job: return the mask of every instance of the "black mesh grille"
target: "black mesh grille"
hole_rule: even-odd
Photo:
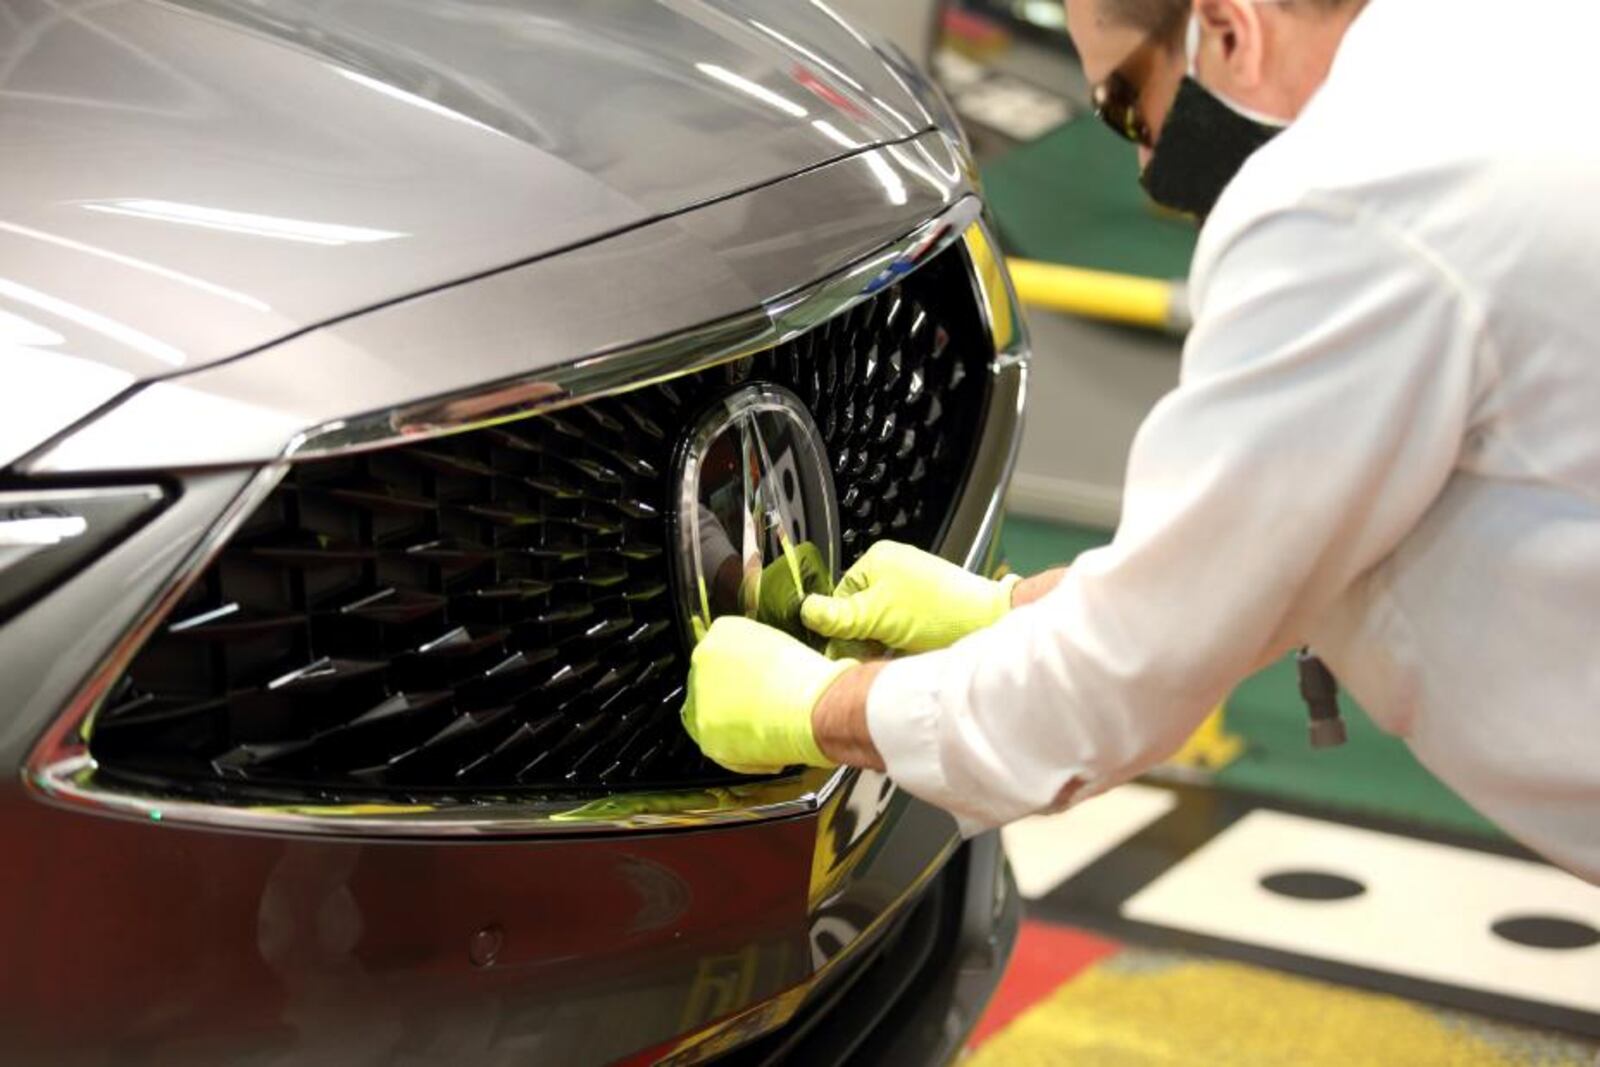
[[[526,789],[585,792],[703,785],[732,777],[703,758],[678,722],[686,662],[669,581],[667,512],[672,449],[701,410],[740,383],[769,380],[794,390],[811,409],[827,441],[840,499],[846,564],[882,536],[931,547],[948,519],[980,430],[990,350],[958,247],[903,280],[800,338],[746,361],[536,418],[375,453],[300,464],[245,525],[138,657],[95,724],[91,749],[105,770],[205,791],[250,788],[317,796]]]

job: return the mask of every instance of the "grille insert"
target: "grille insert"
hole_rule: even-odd
[[[669,587],[668,475],[678,436],[706,406],[744,382],[771,381],[799,394],[823,431],[839,495],[845,565],[883,536],[932,547],[953,508],[980,430],[991,350],[958,245],[900,282],[793,341],[744,361],[547,415],[380,452],[302,462],[256,511],[141,652],[95,721],[90,748],[104,771],[203,794],[246,792],[314,799],[531,790],[574,794],[704,786],[737,779],[702,757],[677,719],[687,663]]]

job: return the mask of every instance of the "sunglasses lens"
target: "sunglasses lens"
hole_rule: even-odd
[[[1092,102],[1095,113],[1105,125],[1120,137],[1136,144],[1143,144],[1147,139],[1145,126],[1135,107],[1136,94],[1126,80],[1116,74],[1102,84],[1094,88]]]

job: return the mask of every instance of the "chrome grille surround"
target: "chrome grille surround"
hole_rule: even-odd
[[[392,833],[424,836],[485,833],[512,834],[570,829],[627,828],[743,820],[808,810],[823,799],[840,775],[813,771],[776,781],[707,783],[631,803],[626,795],[579,803],[569,799],[515,798],[492,792],[461,793],[392,804],[380,812],[330,796],[310,796],[269,808],[198,800],[110,778],[85,751],[80,738],[93,730],[92,717],[72,724],[70,715],[38,748],[28,770],[29,783],[56,799],[129,814],[293,832]],[[287,451],[297,461],[313,456],[351,454],[396,443],[451,436],[589,399],[576,371],[558,390],[541,390],[542,402],[529,405],[526,392],[503,386],[483,395],[470,420],[456,423],[442,416],[458,398],[332,427],[296,440]],[[1015,448],[1025,368],[1025,340],[1020,337],[993,362],[986,418],[997,421],[998,441],[987,441],[974,461],[979,492],[959,496],[941,547],[971,566],[993,527]],[[958,239],[977,211],[970,199],[854,271],[769,307],[768,338],[788,341],[868,300],[883,279],[905,274],[910,264],[931,259]],[[589,363],[584,369],[603,396],[625,387],[631,366],[637,385],[658,381],[653,364],[668,352],[680,367],[686,338]],[[252,498],[236,505],[230,525],[239,527],[289,467],[281,463],[261,473]],[[120,650],[123,665],[174,604],[175,590]],[[109,663],[79,705],[100,709],[112,676]],[[717,353],[722,362],[749,359],[751,344],[739,344]],[[214,532],[208,558],[235,532],[225,526]],[[744,332],[735,323],[709,327],[710,333]],[[207,560],[196,560],[189,570],[191,579]],[[710,359],[703,351],[685,372]],[[512,396],[511,410],[496,402]]]

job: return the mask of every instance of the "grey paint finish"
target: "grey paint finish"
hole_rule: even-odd
[[[277,456],[297,433],[339,419],[457,392],[762,308],[770,300],[846,268],[972,192],[973,176],[951,141],[942,134],[927,134],[907,144],[872,150],[782,182],[509,271],[402,302],[301,336],[254,355],[143,388],[110,412],[27,465],[32,473],[144,469],[263,461]],[[797,226],[799,219],[820,219],[815,226]]]
[[[945,4],[940,0],[832,0],[832,7],[859,26],[882,35],[921,65],[926,66],[930,61],[939,36],[939,19]]]
[[[80,415],[128,380],[170,374],[262,345],[337,316],[522,261],[825,163],[859,146],[904,138],[930,123],[894,71],[821,9],[795,0],[439,3],[428,0],[251,3],[199,0],[177,7],[140,0],[106,3],[48,3],[18,0],[0,26],[0,310],[66,340],[37,348],[111,370],[62,416]]]
[[[201,542],[226,507],[251,480],[252,470],[206,473],[187,478],[166,509],[120,544],[0,628],[0,678],[4,678],[6,699],[0,719],[0,768],[18,768],[41,732],[58,717],[143,611],[158,597],[193,548]]]

